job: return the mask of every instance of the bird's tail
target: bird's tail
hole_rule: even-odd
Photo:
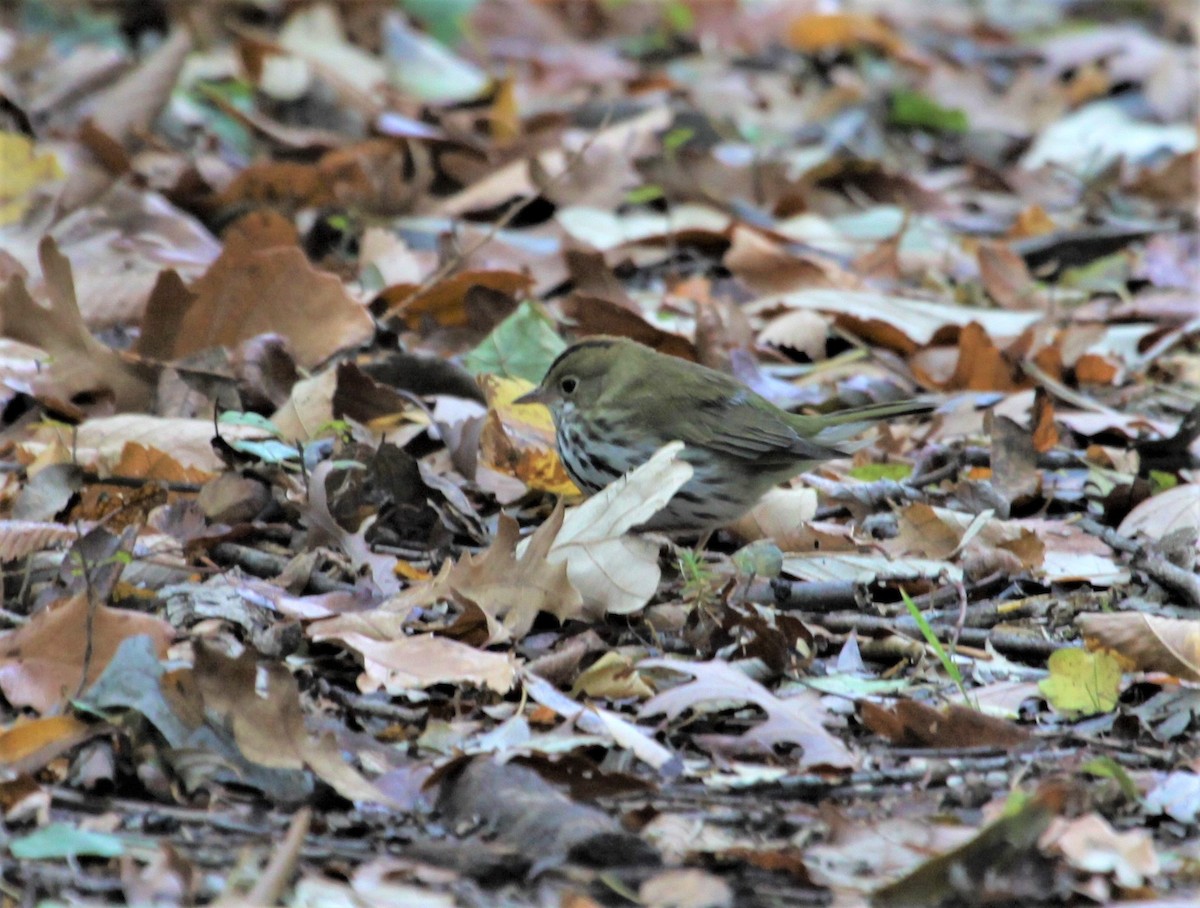
[[[886,418],[924,413],[932,411],[936,405],[930,401],[915,399],[881,404],[874,404],[840,410],[817,417],[826,425],[836,425],[855,422],[871,422]]]
[[[918,414],[932,411],[936,405],[928,401],[913,399],[904,401],[855,407],[817,416],[791,414],[800,433],[822,444],[839,445],[869,428],[872,424],[881,420],[895,417]]]

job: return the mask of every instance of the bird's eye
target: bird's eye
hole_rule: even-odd
[[[560,387],[563,393],[567,395],[574,393],[578,385],[578,380],[574,377],[564,377],[560,383]]]

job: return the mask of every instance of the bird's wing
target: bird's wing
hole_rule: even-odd
[[[714,388],[712,394],[700,395],[687,431],[691,438],[683,438],[684,443],[714,450],[735,457],[768,465],[790,463],[803,459],[824,460],[840,456],[843,452],[804,437],[764,400],[760,404],[752,393],[740,387],[731,395],[723,388]]]

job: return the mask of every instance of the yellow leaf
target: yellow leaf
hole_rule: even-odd
[[[580,494],[563,467],[556,451],[554,426],[549,410],[539,405],[515,405],[512,401],[534,387],[529,382],[491,375],[481,376],[480,383],[488,402],[489,412],[480,439],[482,460],[488,467],[519,479],[532,489],[564,496],[576,496]]]
[[[511,77],[506,77],[499,82],[491,107],[490,116],[490,124],[492,136],[497,143],[504,144],[514,141],[520,135],[520,118],[515,83]]]
[[[1053,653],[1048,661],[1050,676],[1039,682],[1039,689],[1054,708],[1062,712],[1091,715],[1112,711],[1117,703],[1123,669],[1117,659],[1108,651],[1088,652],[1081,649],[1063,649]]]
[[[41,184],[62,178],[64,174],[56,156],[51,153],[36,154],[33,142],[24,135],[0,131],[0,226],[21,221],[27,207],[29,194]]]
[[[576,679],[571,691],[572,696],[577,697],[581,694],[594,698],[622,699],[629,698],[646,699],[654,695],[654,691],[640,675],[629,658],[621,654],[610,651],[582,672]]]

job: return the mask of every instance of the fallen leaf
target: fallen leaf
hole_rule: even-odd
[[[487,688],[502,694],[511,689],[516,679],[516,664],[510,654],[486,652],[444,637],[422,634],[380,637],[369,634],[353,616],[342,616],[314,623],[309,633],[314,641],[336,639],[363,657],[364,671],[359,680],[360,689],[367,691],[382,689],[393,695],[441,684],[469,684]]]
[[[78,305],[70,262],[59,252],[53,239],[47,236],[39,243],[39,255],[50,305],[47,309],[33,300],[20,276],[14,276],[0,290],[0,325],[5,335],[43,349],[49,356],[45,376],[34,385],[50,397],[68,400],[86,395],[111,400],[112,406],[119,411],[145,409],[151,401],[158,370],[152,365],[127,358],[96,340],[84,325]]]
[[[1039,689],[1055,709],[1070,714],[1093,715],[1112,711],[1116,707],[1122,674],[1121,664],[1109,651],[1089,652],[1079,649],[1060,649],[1051,654],[1048,664],[1051,676],[1039,682]]]
[[[568,568],[562,561],[552,562],[547,555],[563,524],[563,511],[561,505],[537,530],[517,555],[519,528],[515,520],[501,513],[497,534],[490,547],[477,557],[467,554],[431,583],[438,589],[477,605],[486,613],[500,620],[512,638],[521,639],[529,630],[538,614],[544,612],[554,615],[562,621],[581,616],[583,600],[568,578]]]
[[[224,252],[190,289],[196,295],[171,332],[176,341],[169,355],[182,358],[214,346],[233,346],[258,334],[274,333],[286,337],[298,363],[306,367],[315,366],[337,352],[367,340],[375,328],[364,306],[348,294],[338,277],[313,267],[301,249],[284,245],[263,250],[227,245]]]
[[[539,405],[514,405],[513,400],[536,387],[531,383],[484,373],[478,378],[488,402],[488,415],[480,436],[480,451],[483,463],[494,470],[516,477],[532,490],[573,497],[580,494],[561,463],[555,447],[555,429],[549,410]]]
[[[99,677],[126,638],[142,635],[150,637],[159,656],[163,657],[176,631],[166,621],[142,613],[91,603],[85,591],[43,608],[34,614],[28,623],[16,630],[0,635],[0,688],[9,702],[16,706],[28,706],[42,714],[61,704]]]
[[[648,520],[663,507],[692,475],[692,466],[676,458],[684,445],[673,441],[655,453],[646,463],[610,484],[579,506],[568,511],[546,557],[550,564],[565,563],[571,584],[583,597],[583,616],[594,619],[607,614],[631,614],[643,608],[657,588],[661,576],[657,543],[629,531]],[[527,540],[518,551],[519,558],[523,547],[530,544]]]
[[[1146,672],[1162,672],[1191,681],[1200,681],[1200,621],[1126,612],[1114,614],[1093,613],[1077,615],[1076,621],[1090,647],[1114,651],[1132,664],[1134,670]]]
[[[656,695],[640,707],[639,715],[644,716],[662,713],[670,720],[677,719],[685,710],[698,708],[700,704],[717,703],[717,709],[725,709],[729,701],[752,703],[767,713],[767,719],[740,736],[709,736],[718,744],[759,752],[769,752],[780,743],[798,744],[804,749],[797,766],[804,769],[819,766],[845,770],[858,765],[857,759],[842,742],[824,728],[821,721],[826,712],[818,696],[810,692],[781,699],[736,668],[721,660],[693,663],[675,659],[647,659],[638,663],[639,670],[663,669],[692,676],[693,680]]]

